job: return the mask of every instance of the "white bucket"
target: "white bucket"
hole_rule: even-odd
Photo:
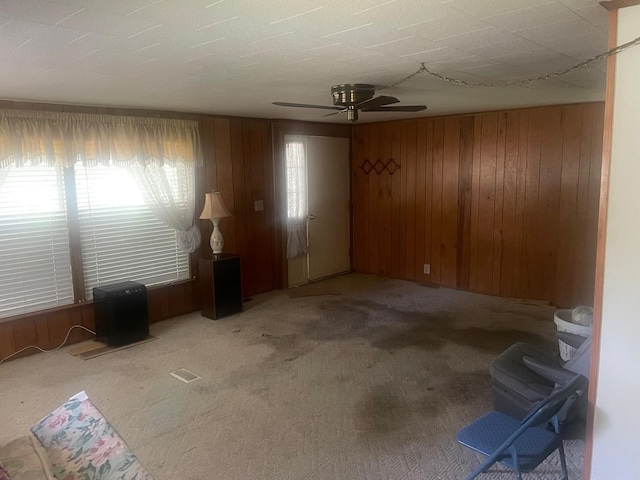
[[[584,326],[575,324],[571,322],[572,314],[572,309],[563,309],[561,310],[557,310],[554,315],[554,321],[557,327],[557,331],[566,332],[586,337],[590,336],[592,332],[592,326]],[[576,350],[576,349],[558,339],[560,356],[564,361],[568,361]]]

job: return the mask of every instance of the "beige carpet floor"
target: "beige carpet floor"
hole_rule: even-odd
[[[340,480],[461,479],[479,463],[479,457],[455,443],[457,430],[491,408],[488,363],[509,345],[521,340],[554,348],[553,308],[446,289],[427,288],[413,283],[354,274],[328,280],[327,287],[340,289],[341,296],[315,296],[293,299],[278,291],[255,297],[240,315],[217,321],[206,320],[197,313],[152,325],[151,332],[158,340],[86,361],[62,351],[23,358],[0,366],[0,444],[25,433],[31,425],[78,391],[85,390],[158,480],[336,479]],[[584,442],[573,440],[566,442],[571,479],[580,479]],[[554,455],[527,479],[559,478],[559,463]],[[169,375],[170,371],[183,367],[203,377],[188,385]],[[495,480],[514,478],[498,465],[482,478]]]

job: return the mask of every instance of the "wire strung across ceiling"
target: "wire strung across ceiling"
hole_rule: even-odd
[[[423,73],[425,73],[435,78],[458,86],[471,87],[503,87],[527,85],[534,82],[558,77],[583,68],[593,63],[604,59],[619,53],[633,46],[640,44],[640,36],[633,40],[604,52],[574,66],[546,74],[517,81],[511,81],[484,83],[463,80],[454,78],[433,72],[428,69],[425,62],[421,62],[421,66],[417,71],[398,81],[378,88],[378,90],[389,89],[400,85]]]

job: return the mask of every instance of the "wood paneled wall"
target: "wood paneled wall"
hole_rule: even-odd
[[[354,128],[353,155],[353,208],[354,270],[361,272],[377,274],[501,296],[547,300],[558,306],[592,304],[603,125],[603,103],[534,108],[478,114],[359,125]],[[392,158],[402,166],[395,174],[365,174],[360,167],[366,159],[372,162]],[[430,275],[423,274],[423,264],[430,264]]]
[[[205,117],[203,124],[205,167],[205,189],[220,191],[225,205],[233,215],[221,221],[220,226],[225,242],[224,251],[241,256],[243,295],[247,297],[277,288],[276,272],[275,217],[273,167],[270,121]],[[212,229],[211,221],[201,221],[200,225],[203,236],[203,248],[209,256],[211,252],[208,242]],[[263,210],[256,211],[255,201],[263,201]]]
[[[4,358],[13,353],[29,345],[35,345],[46,350],[52,349],[62,344],[69,329],[74,325],[81,325],[95,331],[92,302],[87,302],[53,310],[25,315],[0,323],[0,359]],[[148,289],[149,320],[151,323],[171,318],[191,312],[198,309],[200,304],[200,293],[199,284],[194,280],[189,280],[171,285],[159,287],[152,287]],[[75,329],[70,333],[68,344],[74,343],[93,338],[91,334],[81,329]],[[30,355],[39,352],[35,349],[30,349],[15,357]]]

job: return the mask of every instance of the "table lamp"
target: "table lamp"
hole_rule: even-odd
[[[222,233],[219,228],[219,222],[221,218],[232,216],[231,214],[224,205],[220,192],[214,192],[205,194],[205,204],[199,219],[210,219],[213,225],[213,231],[211,235],[210,242],[213,254],[217,255],[222,253],[224,245],[224,241]]]

